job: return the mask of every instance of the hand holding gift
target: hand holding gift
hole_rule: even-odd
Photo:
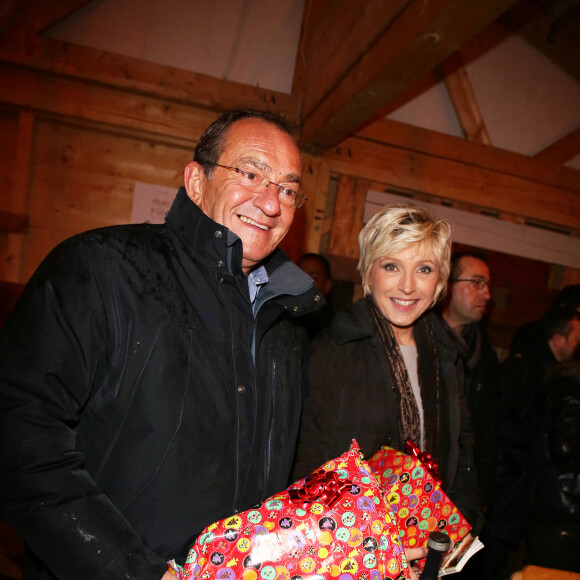
[[[362,458],[357,444],[354,440],[350,450],[338,458],[328,462],[309,477],[296,483],[288,490],[271,497],[255,508],[215,523],[207,527],[191,549],[185,564],[181,567],[172,561],[170,567],[180,579],[251,580],[274,580],[340,578],[347,579],[410,579],[411,575],[392,513],[366,463]]]
[[[459,511],[442,489],[437,465],[429,454],[421,451],[409,440],[406,445],[406,454],[386,446],[382,447],[368,462],[381,487],[385,491],[386,497],[391,506],[400,531],[401,540],[405,548],[425,546],[430,532],[436,530],[446,533],[452,541],[452,549],[445,555],[440,575],[461,570],[466,561],[484,545],[476,538],[472,538],[470,534],[471,526]]]

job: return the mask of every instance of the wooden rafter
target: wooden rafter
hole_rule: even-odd
[[[316,79],[318,99],[304,93],[302,144],[308,150],[315,152],[327,151],[361,127],[416,81],[446,59],[464,43],[514,4],[514,0],[491,0],[476,4],[471,0],[436,0],[429,2],[395,2],[396,10],[388,13],[390,23],[383,18],[373,30],[375,34],[363,45],[352,40],[353,28],[345,27],[340,10],[325,10],[326,30],[346,30],[340,41],[355,50],[342,57],[321,59],[314,54],[324,38],[321,34],[317,43],[312,42],[304,57],[306,62],[305,79]],[[385,3],[378,0],[367,0],[356,4],[359,13],[364,14],[379,4],[384,7]]]
[[[9,42],[20,41],[29,36],[37,36],[91,3],[93,0],[30,0],[23,2],[12,2],[9,10],[3,22],[3,26],[0,30],[5,42],[8,36]]]
[[[521,177],[472,165],[467,165],[455,159],[445,159],[438,156],[403,149],[393,146],[351,137],[344,141],[340,146],[325,154],[324,158],[331,170],[340,174],[354,176],[401,190],[456,201],[465,202],[497,212],[504,212],[522,216],[526,218],[576,229],[580,229],[580,216],[577,209],[580,198],[576,191],[530,181]],[[341,209],[337,207],[334,218]]]
[[[576,13],[569,13],[572,20],[568,21],[566,16],[558,18],[534,0],[521,0],[502,16],[501,21],[521,36],[546,56],[580,82],[580,39],[574,30],[567,30],[567,22],[573,22]]]
[[[276,110],[297,121],[296,98],[286,94],[141,60],[43,37],[41,33],[81,9],[94,0],[29,0],[24,2],[9,2],[0,12],[0,60],[25,69],[30,69],[54,77],[56,83],[59,77],[80,79],[90,84],[124,89],[131,93],[150,96],[190,106],[200,106],[216,111],[244,108]]]
[[[29,2],[24,2],[20,0],[6,0],[0,4],[0,36],[7,30],[11,28],[19,19],[23,11],[27,10]]]
[[[444,75],[444,81],[463,130],[468,140],[488,145],[492,144],[476,98],[475,94],[459,53],[455,53],[440,65]]]
[[[28,38],[15,50],[0,47],[0,60],[15,65],[20,69],[39,72],[44,77],[75,79],[99,86],[107,86],[133,93],[157,97],[173,102],[204,107],[217,111],[240,108],[275,110],[296,120],[297,110],[294,98],[287,94],[209,76],[134,58],[72,44],[50,38]]]
[[[580,127],[564,137],[536,154],[534,158],[544,162],[556,164],[564,164],[580,154]]]
[[[580,171],[544,162],[540,159],[517,153],[486,146],[456,137],[387,119],[382,119],[356,133],[356,137],[377,143],[389,145],[401,150],[451,161],[456,161],[468,166],[480,168],[484,172],[494,172],[524,179],[531,182],[575,192],[580,196]]]
[[[301,110],[302,117],[308,117],[328,96],[340,82],[345,73],[355,68],[363,56],[367,53],[410,3],[411,0],[395,0],[386,3],[382,0],[364,0],[360,2],[340,2],[340,9],[337,10],[337,2],[333,0],[319,0],[308,3],[301,43],[302,57],[305,63],[304,72],[304,86]]]
[[[549,39],[553,42],[557,42],[559,38],[580,29],[580,4],[579,4],[563,14],[555,20],[549,35]]]

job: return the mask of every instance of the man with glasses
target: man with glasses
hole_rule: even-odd
[[[490,271],[482,255],[475,253],[457,253],[452,256],[450,277],[447,295],[442,308],[442,313],[450,334],[454,340],[464,364],[466,395],[475,435],[475,458],[479,484],[487,504],[491,494],[497,456],[497,436],[499,423],[498,358],[488,339],[486,330],[481,321],[491,298]]]
[[[254,505],[288,486],[300,413],[302,362],[306,347],[306,333],[298,322],[299,316],[314,309],[324,300],[310,278],[277,249],[305,198],[300,186],[303,165],[288,122],[275,114],[239,110],[222,116],[203,133],[164,225],[133,225],[112,227],[81,234],[59,245],[37,270],[0,335],[0,513],[24,539],[27,549],[25,578],[119,578],[159,580],[166,572],[168,558],[183,559],[203,527]]]
[[[447,295],[442,305],[442,314],[448,333],[456,345],[459,355],[463,362],[465,391],[474,434],[474,456],[478,483],[483,495],[486,512],[491,500],[498,453],[499,420],[498,358],[488,339],[486,329],[481,321],[484,316],[491,297],[490,271],[483,255],[470,252],[452,254],[450,276]],[[481,577],[481,561],[485,554],[480,553],[470,560],[465,568],[458,574],[458,578],[475,579]],[[482,534],[485,544],[485,526]]]

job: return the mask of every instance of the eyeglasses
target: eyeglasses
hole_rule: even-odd
[[[493,287],[491,282],[482,277],[475,277],[477,278],[461,279],[452,279],[451,282],[469,282],[475,289],[479,290],[483,290],[487,286],[491,294]]]
[[[215,163],[213,165],[233,171],[238,175],[238,183],[243,187],[253,193],[260,193],[265,188],[267,189],[270,185],[274,185],[278,190],[278,197],[281,204],[289,207],[300,208],[307,199],[303,191],[301,191],[298,184],[294,183],[279,184],[271,181],[264,175],[257,170],[245,171],[236,167],[228,166]]]

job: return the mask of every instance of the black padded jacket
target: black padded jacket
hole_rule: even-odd
[[[25,578],[93,579],[122,578],[160,580],[168,558],[183,559],[196,536],[206,525],[252,506],[287,486],[299,421],[303,354],[306,335],[297,322],[299,315],[315,308],[320,299],[311,279],[277,250],[264,261],[270,281],[258,294],[255,318],[250,303],[247,279],[241,268],[241,239],[203,214],[181,187],[163,225],[116,226],[85,233],[64,242],[50,254],[28,283],[22,298],[0,334],[0,514],[23,537],[31,554],[25,565]]]

